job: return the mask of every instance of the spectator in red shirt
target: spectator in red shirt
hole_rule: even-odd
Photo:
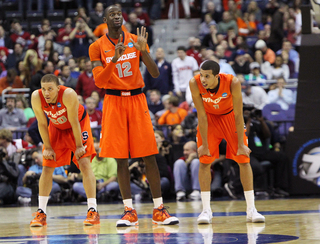
[[[87,59],[85,63],[85,71],[78,77],[78,81],[75,91],[76,89],[77,94],[82,96],[84,100],[89,97],[91,96],[92,91],[96,91],[99,93],[100,97],[103,97],[105,93],[104,89],[99,89],[101,88],[96,87],[94,79],[92,72],[92,64],[90,60],[91,59]]]
[[[134,7],[134,11],[132,12],[136,13],[137,17],[138,18],[141,25],[146,26],[150,26],[150,19],[147,13],[143,11],[143,9],[141,3],[137,2],[138,3],[135,3]]]
[[[86,110],[89,116],[90,120],[90,126],[93,128],[99,126],[97,125],[101,125],[102,116],[102,112],[96,109],[96,103],[94,98],[90,97],[86,98],[88,99],[85,99]]]
[[[13,20],[12,25],[13,32],[10,36],[11,39],[14,44],[16,43],[20,43],[24,48],[26,48],[34,42],[31,40],[31,36],[30,33],[22,30],[22,27],[19,21],[19,20],[15,19],[17,20]]]
[[[199,38],[193,38],[191,42],[190,43],[190,47],[186,52],[187,55],[192,57],[195,58],[199,66],[202,62],[202,56],[200,52],[201,44],[201,42]]]

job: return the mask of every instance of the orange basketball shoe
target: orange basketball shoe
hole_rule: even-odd
[[[116,226],[117,227],[122,227],[138,225],[138,218],[136,210],[132,208],[125,207],[125,209],[124,214],[123,214],[121,219],[117,221]]]
[[[100,217],[99,213],[95,210],[96,209],[90,208],[87,213],[87,217],[84,221],[83,224],[87,226],[91,226],[96,224],[100,224]]]
[[[42,209],[39,209],[34,213],[31,215],[36,217],[30,222],[30,227],[41,227],[47,225],[46,220],[47,215],[44,213]]]
[[[152,220],[153,224],[171,225],[179,224],[179,222],[178,218],[170,216],[166,208],[165,208],[162,203],[159,208],[154,208],[153,213],[153,218]]]

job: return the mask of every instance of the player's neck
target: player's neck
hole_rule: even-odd
[[[120,28],[118,29],[109,29],[109,31],[108,36],[113,39],[119,39],[121,32],[122,34],[122,29]]]

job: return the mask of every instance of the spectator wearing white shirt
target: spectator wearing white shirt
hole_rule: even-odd
[[[283,59],[281,55],[277,55],[276,58],[275,63],[269,67],[268,71],[266,74],[268,79],[277,79],[281,77],[282,77],[286,80],[288,79],[290,75],[290,71],[288,65],[283,63]]]
[[[294,103],[294,96],[293,91],[284,87],[286,83],[285,79],[281,77],[277,79],[277,88],[268,92],[269,102],[272,103],[276,103],[280,105],[283,110],[288,110],[290,104]]]
[[[176,94],[179,98],[179,101],[182,102],[186,100],[185,96],[187,88],[189,84],[190,79],[193,77],[193,72],[199,69],[198,63],[197,63],[196,59],[190,56],[187,56],[186,52],[186,48],[183,46],[179,46],[177,49],[177,55],[178,57],[173,60],[172,63],[172,70],[173,78],[174,90]]]
[[[243,75],[237,75],[237,78],[240,80],[242,88],[242,94],[243,104],[248,105],[254,106],[257,110],[258,109],[262,110],[265,105],[269,103],[268,95],[267,94],[263,88],[259,86],[252,86],[248,83],[245,82]]]

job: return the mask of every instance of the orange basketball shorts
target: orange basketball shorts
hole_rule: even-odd
[[[211,156],[204,156],[200,157],[200,162],[206,164],[212,163],[215,159],[219,158],[219,145],[222,139],[227,140],[226,158],[231,159],[239,163],[246,163],[250,162],[250,158],[244,155],[237,155],[238,145],[238,139],[236,129],[234,113],[233,110],[231,113],[224,115],[215,115],[207,113],[208,125],[208,145]],[[197,136],[197,145],[199,148],[202,144],[202,140],[199,129],[198,127]],[[247,135],[244,132],[244,144],[248,147]]]
[[[51,145],[56,154],[56,161],[43,159],[43,166],[54,167],[58,167],[66,165],[70,165],[72,152],[75,152],[76,146],[72,128],[66,130],[62,130],[58,129],[50,122],[48,129],[49,131],[49,136]],[[81,130],[82,136],[82,142],[86,149],[86,153],[80,158],[84,158],[90,156],[91,160],[95,157],[96,153],[93,140],[90,124],[90,120],[87,114],[84,119],[80,123]],[[77,166],[79,168],[78,162],[75,156],[73,156],[72,160]]]
[[[101,128],[100,143],[101,151],[99,155],[103,157],[122,158],[129,158],[129,152],[131,157],[132,158],[143,157],[153,155],[158,153],[158,151],[155,139],[154,132],[145,96],[143,93],[131,96],[119,96],[106,94],[104,98],[103,108],[102,129]]]

